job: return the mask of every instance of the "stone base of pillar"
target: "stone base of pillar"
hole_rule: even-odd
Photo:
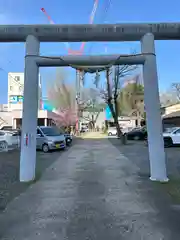
[[[164,183],[169,182],[169,179],[167,178],[163,179],[159,179],[151,177],[149,178],[151,181]]]

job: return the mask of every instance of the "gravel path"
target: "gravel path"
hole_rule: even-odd
[[[129,159],[106,139],[92,140],[86,139],[81,141],[66,152],[44,173],[41,179],[18,198],[9,204],[5,212],[0,215],[0,239],[29,240],[55,240],[53,239],[64,240],[138,240],[142,239],[149,240],[176,240],[180,239],[180,229],[178,225],[180,221],[180,217],[178,213],[174,214],[169,208],[168,202],[164,196],[159,195],[151,181],[139,175],[139,167],[135,160]]]

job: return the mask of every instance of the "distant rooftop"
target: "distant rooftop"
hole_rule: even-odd
[[[174,112],[173,112],[164,116],[163,119],[170,118],[180,117],[180,111],[176,111]]]

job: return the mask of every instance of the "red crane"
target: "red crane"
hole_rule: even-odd
[[[84,50],[85,44],[87,43],[83,42],[82,43],[80,49],[81,50],[72,50],[69,45],[69,43],[65,43],[66,48],[68,52],[68,54],[77,55],[82,55]],[[95,0],[94,3],[92,11],[90,16],[89,23],[90,24],[92,24],[94,20],[95,15],[98,5],[99,0]],[[51,17],[50,16],[45,9],[46,8],[41,8],[41,10],[45,15],[50,23],[51,24],[55,24]]]
[[[85,44],[87,43],[83,42],[82,43],[80,49],[81,50],[72,50],[69,45],[69,43],[65,43],[66,49],[67,47],[68,54],[77,55],[82,55],[84,50]],[[98,5],[98,1],[100,0],[95,0],[94,3],[92,11],[90,17],[89,24],[92,24],[94,20],[95,15]],[[52,24],[56,24],[54,22],[48,14],[45,9],[46,8],[41,8],[41,10],[45,15],[49,21],[51,25]],[[76,126],[76,128],[77,132],[79,128],[78,124],[79,126],[78,121],[79,123],[79,117],[77,113]]]

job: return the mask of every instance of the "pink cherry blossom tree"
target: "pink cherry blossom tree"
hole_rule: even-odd
[[[75,124],[76,122],[76,97],[75,88],[71,85],[64,82],[66,81],[56,81],[51,87],[48,92],[48,98],[51,103],[54,107],[55,108],[54,115],[52,114],[54,120],[58,126],[70,126]]]
[[[86,94],[82,91],[83,98],[81,102],[78,106],[78,110],[77,107],[76,96],[76,92],[75,83],[69,83],[68,84],[66,72],[62,71],[57,74],[55,81],[51,82],[51,84],[48,88],[48,97],[49,101],[51,104],[55,109],[56,110],[51,113],[53,119],[57,126],[62,127],[75,125],[77,122],[77,111],[81,112],[85,106],[88,98],[87,94]],[[86,100],[85,98],[86,95]]]

